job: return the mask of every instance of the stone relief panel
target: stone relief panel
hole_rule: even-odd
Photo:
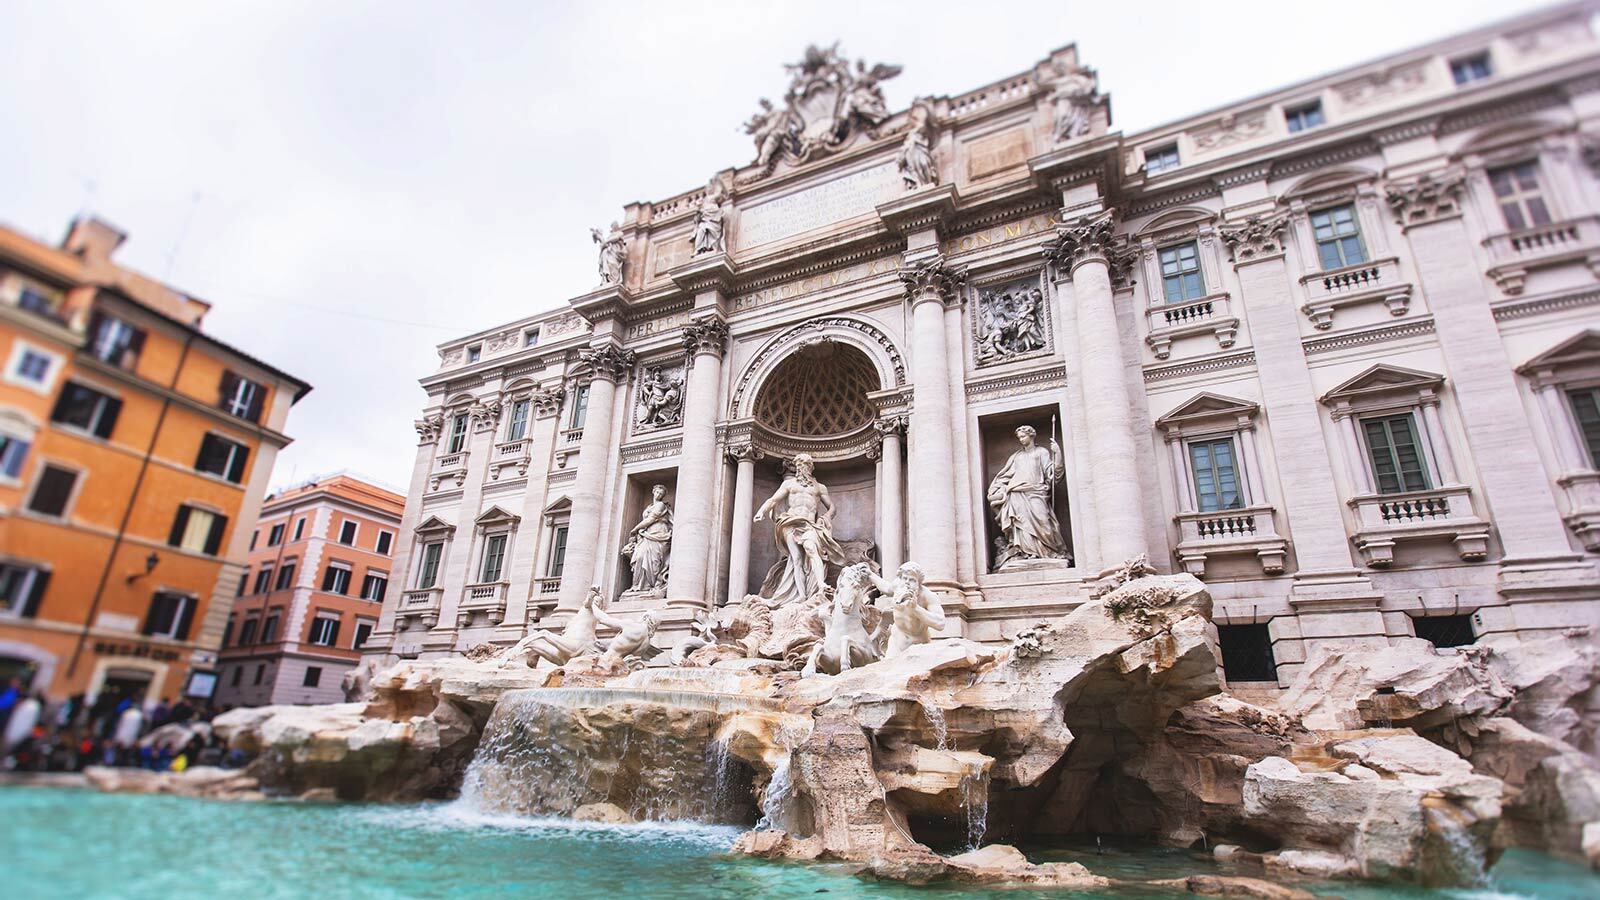
[[[634,412],[634,433],[640,433],[678,426],[682,422],[686,372],[681,363],[645,365],[639,378]]]
[[[1035,273],[994,285],[981,285],[968,287],[973,357],[978,367],[985,367],[1048,354],[1052,349],[1049,305],[1043,275]]]

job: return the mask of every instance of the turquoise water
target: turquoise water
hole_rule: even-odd
[[[0,787],[0,896],[19,898],[251,898],[510,897],[630,900],[662,898],[931,898],[955,896],[1018,899],[1038,897],[1189,897],[1145,889],[1079,895],[1060,891],[963,891],[866,882],[830,866],[771,863],[726,856],[737,829],[703,825],[587,826],[564,821],[485,817],[456,804],[398,806],[229,803],[156,796],[110,795],[78,790]],[[1493,890],[1433,892],[1347,884],[1327,887],[1326,892],[1354,900],[1382,898],[1600,898],[1600,878],[1577,866],[1528,853],[1511,853],[1496,869]],[[1110,877],[1168,878],[1208,867],[1207,861],[1182,851],[1112,847],[1097,856],[1090,847],[1038,852],[1036,858],[1073,858]]]

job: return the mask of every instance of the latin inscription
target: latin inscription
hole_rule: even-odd
[[[873,210],[876,205],[894,197],[902,188],[894,163],[889,163],[871,168],[742,209],[739,215],[737,247],[742,250],[858,216]]]
[[[1033,235],[1041,235],[1052,230],[1060,223],[1056,213],[1033,216],[1024,220],[1008,223],[947,240],[941,246],[942,252],[947,255],[971,251]]]
[[[733,311],[749,310],[777,301],[802,296],[821,290],[900,270],[900,259],[897,255],[849,266],[833,271],[803,278],[744,294],[733,299],[732,306]]]
[[[968,177],[973,181],[1024,164],[1029,154],[1030,134],[1026,129],[1015,129],[976,140],[968,144]]]

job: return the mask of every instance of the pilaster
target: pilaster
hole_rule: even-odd
[[[548,497],[548,479],[537,476],[529,478],[524,490],[521,523],[509,565],[509,592],[505,618],[495,633],[495,641],[515,641],[525,635],[529,622],[528,610],[534,589],[536,568],[541,557],[541,544],[544,532],[543,513]],[[545,470],[552,460],[564,392],[559,385],[537,388],[531,396],[534,417],[528,440],[530,458],[539,471]]]
[[[581,353],[581,359],[591,370],[590,390],[587,416],[580,444],[578,468],[570,493],[572,506],[565,563],[557,609],[560,613],[576,610],[595,579],[606,477],[618,448],[612,446],[613,417],[618,383],[625,380],[635,361],[635,354],[614,342],[601,341]]]

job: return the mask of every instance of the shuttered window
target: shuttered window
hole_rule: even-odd
[[[262,410],[265,392],[261,385],[231,371],[224,370],[219,385],[219,406],[233,415],[251,422],[259,422]]]
[[[1243,508],[1244,501],[1240,486],[1233,442],[1231,437],[1211,440],[1188,442],[1194,480],[1198,510],[1204,512]]]
[[[219,552],[228,517],[210,511],[182,504],[178,510],[169,539],[169,545],[214,556]]]
[[[487,537],[484,550],[481,582],[499,582],[503,566],[507,536],[503,534],[494,534]]]
[[[243,481],[250,452],[247,446],[213,434],[207,433],[202,439],[195,467],[199,471],[217,475],[237,484]]]
[[[0,562],[0,618],[30,618],[35,617],[52,573],[37,566]]]
[[[442,543],[436,543],[424,545],[419,571],[417,587],[426,589],[433,587],[437,579],[440,557],[442,553]]]
[[[91,316],[89,327],[89,352],[96,358],[117,367],[129,370],[134,369],[145,342],[145,331],[120,319],[97,310]]]
[[[1379,492],[1387,494],[1426,490],[1429,484],[1413,417],[1409,414],[1361,419],[1367,441],[1372,470]]]
[[[78,477],[77,471],[46,464],[41,470],[28,503],[28,510],[42,515],[54,517],[64,516]]]
[[[1590,465],[1600,470],[1600,388],[1586,388],[1568,392],[1578,426],[1589,455]]]
[[[162,591],[153,595],[141,633],[149,636],[164,637],[186,641],[192,622],[195,603],[194,598],[187,595]]]
[[[101,438],[109,439],[112,435],[122,406],[122,401],[87,386],[69,381],[62,388],[51,415],[51,421],[75,428]]]

